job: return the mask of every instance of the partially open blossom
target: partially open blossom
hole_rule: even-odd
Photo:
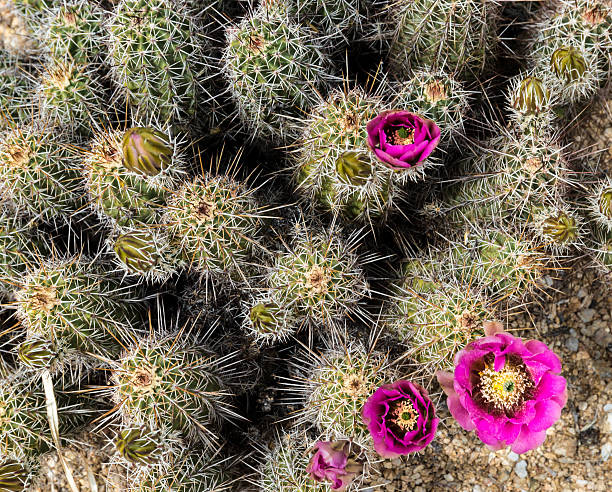
[[[400,380],[391,384],[387,384],[380,387],[368,398],[362,410],[362,415],[374,442],[374,447],[377,453],[384,458],[392,458],[418,451],[426,447],[433,439],[437,430],[438,420],[435,416],[435,408],[428,396],[426,390],[419,385],[406,380]]]
[[[362,465],[350,456],[350,442],[345,441],[320,441],[315,444],[314,449],[314,453],[306,470],[312,479],[318,482],[331,482],[331,490],[344,491],[362,469]]]
[[[557,421],[567,400],[566,380],[558,375],[561,370],[560,360],[544,343],[534,340],[525,341],[502,331],[501,323],[485,323],[485,337],[472,342],[456,355],[454,374],[438,371],[437,378],[447,396],[447,404],[452,415],[465,430],[475,430],[479,438],[494,451],[510,445],[513,452],[520,454],[535,448],[542,444],[546,436],[546,430]]]
[[[406,169],[417,165],[425,160],[431,154],[438,144],[440,139],[440,130],[434,122],[411,112],[403,110],[399,111],[384,111],[367,124],[368,145],[380,161],[392,169]]]

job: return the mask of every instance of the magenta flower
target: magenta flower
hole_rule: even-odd
[[[384,385],[378,388],[375,393],[368,398],[362,410],[362,417],[373,439],[376,452],[384,458],[392,458],[418,451],[426,447],[434,438],[439,420],[435,416],[435,409],[425,389],[419,385],[406,380],[400,380],[390,384]]]
[[[534,340],[525,341],[504,332],[501,323],[485,323],[485,337],[472,342],[456,355],[454,374],[443,371],[437,373],[438,380],[447,396],[447,405],[452,415],[465,430],[475,430],[479,438],[494,451],[510,445],[513,452],[520,454],[540,446],[545,440],[546,430],[557,421],[567,400],[566,380],[558,375],[561,370],[560,360],[544,343]]]
[[[354,459],[349,458],[350,450],[350,443],[347,441],[318,441],[314,447],[314,453],[306,470],[312,479],[318,482],[330,481],[332,490],[344,491],[354,478],[362,469],[362,465]]]
[[[393,169],[407,169],[424,161],[435,149],[440,139],[440,130],[435,123],[416,114],[406,111],[384,111],[367,124],[368,145],[382,163]]]

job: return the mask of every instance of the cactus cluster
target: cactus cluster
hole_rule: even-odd
[[[43,476],[41,456],[77,443],[84,431],[109,461],[104,487],[136,492],[318,492],[363,490],[374,462],[420,451],[432,441],[439,423],[434,375],[449,398],[449,411],[468,427],[462,384],[447,373],[480,343],[523,343],[501,327],[549,286],[547,274],[557,275],[585,255],[607,276],[612,268],[612,171],[605,157],[575,146],[567,131],[610,81],[612,11],[606,0],[558,0],[556,4],[520,10],[503,2],[472,0],[261,0],[248,3],[232,0],[12,0],[9,7],[28,34],[27,46],[11,38],[17,30],[0,30],[0,491],[23,492]],[[510,358],[507,367],[485,357],[479,361],[477,398],[486,412],[500,392],[523,388],[520,402],[540,400],[522,360]],[[515,414],[508,405],[487,415],[495,422]],[[479,429],[479,437],[488,444],[500,441]],[[553,404],[565,404],[559,381]],[[498,385],[498,378],[510,378],[515,386]]]

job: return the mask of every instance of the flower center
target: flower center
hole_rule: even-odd
[[[434,104],[439,101],[447,99],[447,94],[443,82],[440,80],[433,80],[426,85],[425,90],[425,95],[429,102]]]
[[[389,141],[392,145],[408,145],[414,143],[414,129],[404,127],[400,127],[392,130],[387,136]]]
[[[393,417],[389,420],[399,427],[402,431],[407,432],[413,430],[418,420],[418,415],[413,404],[409,399],[403,400],[391,410],[391,414]]]
[[[366,392],[366,387],[364,379],[360,376],[355,374],[349,374],[344,377],[344,388],[346,392],[350,395],[354,397],[363,396]]]
[[[480,382],[479,387],[483,400],[491,405],[498,410],[514,412],[522,403],[527,392],[533,388],[533,383],[524,365],[514,365],[507,359],[505,366],[499,371],[493,370],[493,362],[488,362],[483,370],[478,373],[480,377]]]
[[[52,311],[54,307],[60,304],[55,287],[47,287],[39,286],[34,288],[30,298],[31,305],[34,309],[48,314]]]
[[[330,280],[330,276],[321,266],[315,265],[306,275],[307,280],[306,284],[306,288],[317,294],[321,294],[327,292],[327,285]]]
[[[208,201],[204,199],[198,203],[196,210],[196,215],[199,223],[209,222],[214,216],[216,207],[212,201]]]

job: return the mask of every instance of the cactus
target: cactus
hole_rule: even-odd
[[[282,342],[292,335],[300,328],[299,317],[296,317],[291,309],[283,309],[273,300],[271,295],[264,293],[253,297],[243,304],[243,311],[244,309],[242,327],[245,332],[253,337],[258,344],[265,345],[269,344],[271,345]]]
[[[308,464],[308,456],[307,451],[312,441],[304,432],[295,432],[291,433],[285,433],[277,437],[274,447],[271,451],[266,450],[263,456],[258,470],[259,476],[256,483],[258,489],[264,492],[324,492],[329,490],[329,484],[312,481],[306,472]]]
[[[545,247],[557,253],[562,253],[573,247],[579,247],[583,244],[584,238],[584,233],[582,221],[566,204],[558,204],[549,206],[543,210],[536,216],[533,226],[538,237]]]
[[[407,78],[413,68],[426,66],[460,74],[462,78],[475,77],[482,73],[496,44],[496,29],[500,7],[493,2],[483,2],[471,0],[448,1],[442,0],[427,0],[416,2],[409,0],[401,0],[393,3],[389,9],[389,24],[392,37],[389,59],[391,70],[402,77]]]
[[[401,280],[395,285],[389,300],[387,310],[383,317],[386,327],[410,347],[407,353],[420,364],[417,371],[435,372],[436,369],[452,367],[453,356],[469,342],[483,335],[482,323],[495,317],[493,305],[479,289],[478,280],[471,278],[455,279],[422,258],[413,258],[403,266],[403,274]],[[449,261],[443,255],[441,261]]]
[[[297,24],[280,12],[267,12],[265,1],[260,8],[227,31],[227,46],[223,56],[224,72],[231,88],[231,94],[238,108],[239,116],[253,138],[267,138],[277,141],[288,140],[296,136],[298,127],[296,121],[304,111],[308,111],[318,100],[318,91],[325,88],[329,77],[323,46],[311,30]]]
[[[472,229],[477,225],[481,226],[498,223],[520,225],[532,222],[535,216],[548,206],[556,201],[558,194],[577,181],[569,169],[556,136],[526,134],[514,129],[498,131],[498,135],[483,143],[476,149],[473,157],[466,159],[463,172],[467,174],[445,190],[445,196],[440,206],[446,214],[444,218],[451,231],[463,233],[464,229]]]
[[[278,255],[274,266],[271,270],[267,279],[272,295],[272,301],[285,310],[292,310],[298,319],[302,320],[299,324],[310,323],[332,326],[345,317],[365,317],[359,302],[368,294],[369,290],[358,261],[358,256],[355,251],[358,238],[354,236],[343,242],[338,236],[339,231],[332,229],[316,234],[311,233],[298,224],[294,239],[284,252]]]
[[[91,204],[100,219],[119,232],[150,232],[151,226],[159,224],[170,191],[184,172],[177,141],[166,137],[166,133],[152,128],[139,128],[130,129],[124,132],[114,130],[97,132],[88,150],[83,155],[87,189]],[[155,153],[162,147],[161,153],[155,159],[147,153],[150,145]],[[155,136],[152,141],[147,138],[141,140],[140,134],[149,135],[152,131]],[[158,170],[157,175],[148,165]],[[164,143],[161,135],[167,139]],[[138,166],[145,166],[144,171]],[[154,159],[151,163],[147,159]],[[139,148],[142,153],[140,157]]]
[[[27,118],[30,107],[30,99],[29,95],[33,90],[33,84],[31,79],[26,75],[21,66],[16,60],[3,50],[0,50],[0,132],[7,128],[17,126],[18,122]]]
[[[40,236],[36,221],[27,219],[12,209],[0,206],[0,294],[8,294],[17,289],[19,281],[24,274],[38,265],[39,259],[49,253],[52,246]]]
[[[40,106],[41,116],[52,125],[67,129],[72,132],[87,135],[91,133],[92,123],[102,119],[102,113],[104,90],[94,70],[89,66],[76,64],[72,62],[52,62],[43,76],[37,90],[36,98]]]
[[[139,320],[140,316],[136,307],[124,300],[137,298],[136,290],[129,286],[121,286],[94,262],[83,258],[71,258],[47,261],[31,272],[22,279],[20,288],[17,292],[15,304],[17,317],[21,320],[29,339],[36,338],[54,342],[78,351],[108,357],[119,352],[123,343],[130,339],[132,328]]]
[[[333,349],[324,352],[319,355],[312,354],[296,358],[296,376],[287,382],[284,390],[291,395],[287,400],[292,402],[298,400],[304,404],[298,415],[298,422],[313,423],[324,440],[348,439],[362,447],[371,446],[369,433],[361,415],[363,405],[370,395],[381,385],[395,378],[396,372],[390,368],[390,362],[387,356],[373,349],[367,350],[361,345],[352,342],[341,350]]]
[[[43,35],[43,41],[53,59],[69,61],[81,64],[100,62],[102,57],[101,44],[102,46],[104,11],[97,6],[86,0],[65,0],[61,5],[53,6],[47,13],[46,29]]]
[[[338,49],[345,49],[345,45],[360,33],[363,26],[368,20],[366,15],[372,6],[372,0],[263,0],[267,13],[281,13],[289,16],[301,24],[313,26],[317,32],[322,32],[334,47]]]
[[[253,197],[253,191],[242,184],[226,176],[213,177],[205,175],[181,186],[168,200],[167,212],[163,220],[169,236],[170,244],[178,250],[183,262],[195,270],[217,274],[228,273],[243,281],[245,275],[242,271],[254,247],[260,238],[263,219],[262,211]]]
[[[305,130],[292,156],[294,167],[294,183],[304,202],[309,204],[316,203],[322,208],[349,219],[369,223],[382,222],[395,205],[395,201],[402,195],[402,185],[412,179],[422,179],[425,164],[398,171],[390,169],[377,160],[367,143],[366,125],[384,110],[385,105],[381,98],[367,95],[362,89],[355,89],[348,92],[336,91],[314,108],[305,124]]]
[[[108,33],[109,61],[111,73],[120,93],[133,107],[134,118],[145,121],[153,113],[163,125],[170,125],[176,128],[186,128],[189,122],[207,115],[198,111],[205,98],[201,81],[207,78],[206,67],[208,63],[204,54],[205,41],[194,19],[184,7],[172,0],[120,0],[107,24]]]
[[[30,456],[36,456],[53,446],[47,418],[46,403],[45,397],[40,380],[33,379],[18,371],[0,380],[0,434],[2,438],[0,442],[0,453],[3,457],[9,455],[22,460]],[[65,432],[72,426],[69,417],[72,412],[66,405],[65,398],[59,398],[58,403],[60,411],[60,431]]]
[[[526,72],[522,72],[510,80],[507,97],[510,116],[522,132],[537,137],[550,131],[557,114],[553,111],[557,102],[556,93],[551,91],[550,80],[537,69]]]
[[[9,131],[0,138],[0,195],[14,203],[18,209],[47,221],[66,221],[76,214],[82,205],[82,195],[78,164],[70,154],[60,132],[52,128],[47,128],[41,123],[34,123],[27,126],[19,126]]]
[[[167,279],[177,271],[177,262],[164,231],[152,229],[148,231],[131,231],[109,238],[107,244],[114,254],[114,259],[119,269],[127,275],[135,276],[137,280],[162,281]]]
[[[441,145],[447,145],[452,142],[456,142],[457,136],[464,132],[464,120],[468,113],[470,93],[463,88],[462,84],[441,70],[421,69],[414,71],[411,79],[391,86],[395,96],[391,103],[392,107],[406,108],[434,121],[441,128]]]
[[[200,442],[211,449],[217,442],[215,423],[236,417],[230,405],[226,380],[232,373],[233,362],[230,358],[221,358],[200,348],[195,340],[191,340],[182,330],[174,334],[137,340],[136,344],[124,352],[113,368],[113,398],[125,423],[129,425],[145,425],[155,429],[164,428],[176,430],[192,441]]]
[[[0,463],[0,491],[5,492],[21,492],[26,491],[30,481],[31,473],[28,469],[26,464],[14,459],[4,457]]]
[[[612,178],[609,178],[602,180],[595,185],[594,190],[590,197],[590,212],[592,216],[604,230],[612,230]]]

